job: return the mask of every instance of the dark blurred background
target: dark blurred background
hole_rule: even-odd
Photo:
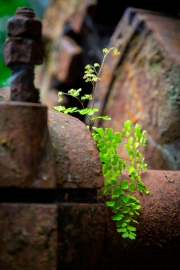
[[[132,7],[149,10],[165,13],[175,17],[180,17],[180,3],[174,0],[169,2],[170,1],[149,1],[135,1],[103,0],[98,0],[98,6],[94,19],[98,34],[103,38],[104,44],[102,45],[106,45],[116,26],[124,12],[127,7]],[[15,11],[18,7],[29,7],[33,8],[38,17],[43,20],[44,13],[46,9],[52,0],[0,0],[0,86],[9,86],[8,78],[12,75],[10,71],[4,64],[3,57],[3,50],[6,37],[6,28],[7,20],[14,15]],[[64,0],[58,0],[61,1],[66,1]]]

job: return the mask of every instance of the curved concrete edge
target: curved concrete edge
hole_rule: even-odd
[[[123,239],[120,233],[117,234],[115,222],[111,220],[112,213],[110,207],[105,207],[105,215],[106,223],[105,236],[103,250],[103,254],[101,260],[101,265],[100,269],[106,270],[110,269],[117,270],[124,267],[128,269],[148,270],[153,269],[179,269],[175,267],[180,265],[180,214],[180,171],[170,171],[148,170],[141,174],[146,187],[150,190],[150,195],[141,194],[137,191],[135,195],[141,202],[140,216],[138,218],[139,223],[137,226],[137,235],[136,240]],[[109,196],[105,197],[101,194],[99,196],[99,202],[103,201],[104,203],[109,200]],[[123,174],[122,179],[127,179],[127,175]]]
[[[58,187],[67,188],[98,188],[102,187],[103,183],[103,176],[101,170],[101,165],[99,157],[99,153],[95,142],[92,137],[90,131],[86,128],[85,124],[76,118],[72,116],[62,113],[58,112],[51,108],[48,112],[48,122],[49,130],[53,148],[55,159],[55,163],[57,183]]]

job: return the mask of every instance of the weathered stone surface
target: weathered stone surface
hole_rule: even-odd
[[[50,38],[51,40],[55,40],[59,35],[61,33],[63,33],[64,25],[69,21],[67,20],[71,21],[74,16],[74,15],[78,14],[82,17],[86,14],[87,14],[90,7],[94,7],[97,5],[97,1],[95,0],[86,1],[82,0],[75,0],[61,1],[55,0],[50,3],[50,4],[46,10],[45,15],[44,13],[43,28],[43,36]],[[75,22],[76,26],[75,27],[79,29],[78,31],[82,30],[81,29],[81,22],[79,25],[77,21]]]
[[[85,124],[76,118],[56,111],[53,109],[48,110],[48,123],[51,140],[55,157],[55,165],[56,171],[57,183],[59,187],[68,188],[98,188],[102,187],[103,183],[103,178],[101,170],[101,165],[98,152],[95,141],[92,139],[90,131],[86,128]]]
[[[57,207],[52,205],[33,205],[23,204],[25,205],[17,204],[0,204],[0,236],[1,234],[0,243],[0,269],[3,270],[11,269],[28,270],[32,269],[41,270],[57,270],[57,246],[58,240],[57,233]]]
[[[113,35],[110,42],[109,47],[115,46],[121,53],[120,57],[109,55],[102,71],[102,78],[98,85],[96,104],[99,102],[100,114],[109,116],[113,120],[103,122],[103,127],[112,127],[116,132],[122,129],[124,121],[131,120],[133,124],[138,123],[141,127],[147,131],[148,144],[144,151],[145,158],[149,169],[171,169],[176,170],[180,168],[180,158],[179,154],[180,140],[179,110],[180,84],[179,76],[180,68],[180,42],[179,38],[180,20],[158,14],[130,8],[126,10]],[[118,153],[123,157],[128,158],[122,147],[119,147]]]
[[[141,204],[140,215],[137,219],[139,223],[137,226],[137,235],[136,240],[123,239],[120,233],[117,234],[115,222],[110,218],[112,214],[110,207],[106,210],[105,218],[107,226],[105,231],[105,235],[101,265],[98,269],[107,270],[111,269],[114,270],[124,269],[131,270],[150,270],[154,269],[159,270],[178,270],[180,265],[180,229],[180,210],[179,206],[180,202],[180,187],[179,183],[180,177],[180,171],[170,171],[148,170],[142,174],[142,179],[146,186],[150,191],[150,195],[135,193],[135,196],[139,199]],[[104,202],[109,200],[108,196],[102,200]],[[123,174],[122,179],[127,179],[127,175]]]
[[[82,51],[81,47],[76,44],[73,39],[72,39],[68,37],[61,37],[61,38],[57,40],[55,45],[56,49],[54,52],[54,56],[52,59],[53,62],[50,64],[49,69],[52,76],[56,76],[59,81],[66,83],[71,86],[76,81],[77,77],[79,74],[79,70],[78,66],[81,66],[82,62]]]
[[[1,115],[0,127],[0,187],[13,187],[30,188],[34,187],[51,188],[56,186],[53,155],[52,147],[47,126],[47,107],[41,104],[37,104],[18,102],[0,102],[0,117]]]
[[[104,210],[104,204],[60,204],[58,208],[59,210],[59,227],[58,250],[58,265],[60,269],[83,270],[85,269],[90,270],[99,269],[99,264],[101,256],[103,246],[104,232],[105,227]]]

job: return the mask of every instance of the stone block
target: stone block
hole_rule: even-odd
[[[99,115],[107,115],[113,119],[111,121],[97,122],[105,127],[111,127],[116,131],[121,131],[124,121],[131,120],[133,125],[138,124],[147,131],[147,146],[143,151],[149,169],[170,169],[175,170],[180,169],[180,124],[179,120],[180,108],[179,104],[180,98],[180,81],[179,77],[180,69],[180,20],[161,14],[132,8],[128,8],[116,28],[108,47],[116,47],[121,53],[119,57],[109,54],[102,71],[102,78],[98,85],[97,91],[96,104],[99,104]],[[118,152],[123,158],[127,158],[126,153],[120,145]]]
[[[58,79],[61,83],[65,83],[69,85],[72,85],[82,72],[83,68],[82,63],[82,51],[81,47],[77,45],[75,41],[68,37],[61,37],[60,39],[56,40],[52,54],[52,58],[49,64],[49,72]]]
[[[57,270],[57,245],[58,241],[57,232],[57,207],[52,205],[8,204],[0,204],[0,232],[1,236],[0,241],[0,269],[3,270],[11,269],[28,270],[32,269],[37,270]]]
[[[180,177],[180,171],[152,170],[148,170],[142,174],[142,180],[151,193],[147,195],[137,192],[134,194],[136,198],[140,200],[141,207],[139,216],[135,217],[139,224],[135,224],[137,236],[135,240],[123,238],[121,234],[117,232],[115,221],[111,220],[112,212],[110,208],[106,209],[105,219],[106,225],[106,230],[103,248],[103,253],[101,259],[101,263],[98,269],[103,270],[117,270],[121,269],[134,270],[150,270],[154,269],[159,270],[178,270],[180,266],[180,232],[179,228],[180,224],[180,210],[179,206],[180,202],[180,187],[179,183]],[[127,174],[123,174],[121,179],[127,179]],[[106,196],[105,200],[110,201],[110,196]]]
[[[58,208],[59,210],[59,228],[58,251],[58,263],[59,269],[84,270],[91,270],[98,269],[99,263],[100,262],[103,245],[104,233],[105,226],[104,217],[104,204],[60,204]]]
[[[0,102],[0,113],[1,117],[0,126],[0,187],[38,188],[51,188],[56,187],[56,182],[52,147],[47,126],[47,107],[41,104],[17,102]]]

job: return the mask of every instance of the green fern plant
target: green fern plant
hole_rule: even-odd
[[[107,206],[112,208],[112,212],[113,214],[111,218],[116,222],[117,232],[122,233],[122,237],[125,238],[136,239],[136,228],[134,224],[139,222],[135,219],[139,215],[140,201],[132,194],[137,190],[141,193],[149,194],[149,190],[145,186],[141,179],[141,172],[147,169],[147,164],[144,163],[145,160],[140,151],[140,147],[146,146],[146,142],[145,131],[142,131],[139,125],[137,123],[132,129],[132,122],[129,120],[125,121],[123,129],[119,132],[114,132],[112,128],[93,127],[94,120],[98,118],[105,120],[112,120],[107,116],[93,116],[94,112],[98,112],[98,108],[94,108],[94,103],[97,86],[100,79],[100,76],[106,56],[112,51],[114,55],[120,55],[116,48],[113,47],[109,49],[105,48],[103,50],[104,57],[100,66],[97,62],[93,65],[86,65],[84,76],[85,82],[90,82],[93,87],[92,94],[86,94],[80,97],[81,88],[68,90],[68,93],[60,92],[58,94],[59,98],[58,100],[60,103],[63,99],[63,95],[70,95],[78,100],[82,108],[80,109],[76,107],[68,108],[64,106],[55,106],[54,109],[65,114],[77,112],[82,115],[87,115],[89,122],[89,126],[87,126],[92,133],[92,137],[96,141],[100,159],[102,166],[102,171],[104,178],[104,185],[103,189],[104,195],[108,195],[111,199],[105,203]],[[127,150],[129,156],[128,160],[124,160],[118,155],[117,150],[120,143],[123,143],[123,147]],[[84,100],[92,100],[92,108],[84,108]],[[123,171],[127,171],[127,179],[120,179]]]

